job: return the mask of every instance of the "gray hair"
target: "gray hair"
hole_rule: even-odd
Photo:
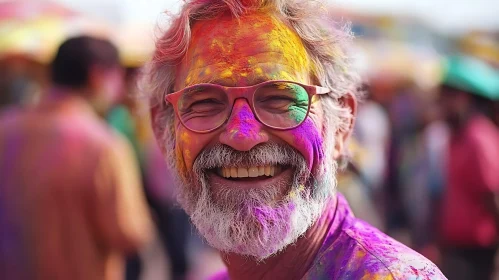
[[[353,70],[353,63],[347,52],[352,36],[349,25],[336,22],[329,17],[326,6],[319,1],[302,0],[186,0],[178,16],[173,17],[170,26],[156,42],[156,50],[152,60],[143,70],[143,76],[139,85],[142,92],[150,98],[151,106],[155,108],[156,114],[153,120],[153,126],[157,139],[167,140],[159,144],[164,151],[173,148],[174,142],[174,129],[173,124],[174,114],[172,106],[163,101],[164,94],[170,91],[175,83],[176,67],[183,59],[189,46],[192,26],[197,22],[212,19],[226,12],[230,12],[233,17],[237,18],[246,13],[257,10],[263,10],[268,11],[277,17],[300,37],[312,62],[313,68],[313,80],[320,85],[328,88],[332,91],[329,96],[321,97],[327,128],[331,133],[348,128],[352,115],[339,98],[347,93],[359,97],[356,89],[359,81],[358,75]],[[330,152],[328,147],[324,152]]]

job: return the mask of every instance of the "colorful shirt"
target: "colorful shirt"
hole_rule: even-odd
[[[104,124],[84,101],[76,97],[65,97],[60,100],[47,102],[34,109],[6,112],[0,119],[0,279],[81,280],[123,279],[124,266],[123,255],[136,249],[147,241],[151,226],[138,175],[138,170],[128,144]]]
[[[307,280],[336,279],[340,280],[377,279],[418,280],[438,280],[446,278],[434,264],[416,252],[389,237],[365,222],[354,217],[344,196],[338,195],[338,202],[336,208],[329,209],[324,215],[332,215],[329,231],[309,270],[302,279]],[[218,274],[215,279],[229,279],[227,273]]]

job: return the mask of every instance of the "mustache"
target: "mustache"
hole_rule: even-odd
[[[208,169],[212,169],[222,167],[245,167],[271,165],[285,165],[297,167],[302,165],[305,161],[304,157],[297,150],[287,145],[270,142],[257,145],[248,151],[239,151],[234,149],[229,146],[219,143],[201,152],[196,159],[193,166],[194,171],[200,171]]]

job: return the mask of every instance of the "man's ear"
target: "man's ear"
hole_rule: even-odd
[[[150,112],[150,116],[151,126],[155,135],[156,139],[161,139],[162,131],[161,132],[162,129],[158,127],[157,126],[157,118],[158,118],[161,111],[161,104],[157,104],[153,105],[151,103]]]
[[[333,152],[333,159],[338,160],[344,153],[345,147],[347,144],[349,138],[353,132],[355,122],[355,118],[357,111],[357,98],[351,93],[349,93],[340,98],[339,102],[343,107],[351,112],[348,122],[347,126],[338,130],[336,134],[335,141],[335,146]]]
[[[162,140],[165,132],[166,127],[160,127],[156,124],[158,124],[158,119],[160,116],[162,109],[163,104],[151,104],[150,107],[150,120],[153,133],[159,148],[164,155],[165,153],[165,147],[163,142],[162,144]]]
[[[154,127],[154,123],[156,118],[158,115],[160,108],[160,104],[155,104],[157,105],[151,105],[150,109],[151,123],[152,127]]]

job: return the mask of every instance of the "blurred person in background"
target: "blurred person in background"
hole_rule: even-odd
[[[367,151],[366,158],[360,168],[371,186],[371,195],[380,190],[385,182],[387,160],[390,132],[390,121],[385,108],[376,100],[371,91],[369,84],[363,84],[363,90],[367,96],[359,106],[358,113],[354,130],[354,135],[359,142]]]
[[[381,214],[381,209],[378,204],[378,196],[383,186],[386,161],[386,154],[387,140],[389,129],[388,119],[384,110],[380,105],[371,98],[368,84],[363,84],[359,91],[367,95],[365,99],[359,104],[354,131],[352,137],[349,141],[349,155],[342,164],[346,165],[338,175],[338,189],[346,198],[355,216],[365,221],[383,231],[385,227]]]
[[[0,110],[11,106],[28,107],[37,103],[41,97],[41,93],[45,90],[48,83],[46,76],[47,72],[45,65],[35,61],[35,60],[27,55],[17,54],[10,55],[3,55],[0,59]]]
[[[106,119],[110,126],[121,134],[131,143],[141,171],[141,180],[149,207],[153,215],[162,251],[169,261],[170,279],[175,280],[185,279],[189,270],[188,245],[191,229],[188,217],[182,210],[175,206],[175,199],[174,182],[170,173],[165,167],[165,163],[156,141],[152,135],[147,100],[137,98],[136,78],[139,72],[139,68],[128,68],[126,72],[126,91],[115,106],[109,110]],[[136,254],[127,258],[127,271],[126,280],[132,280],[139,279],[147,269],[148,256]]]
[[[493,100],[499,100],[498,75],[486,64],[478,60],[462,56],[453,56],[447,60],[444,77],[441,88],[441,104],[446,121],[450,127],[451,135],[449,141],[446,186],[441,207],[440,226],[440,240],[443,251],[443,270],[450,279],[491,279],[494,263],[494,257],[498,249],[499,225],[499,134],[497,127],[486,116],[485,110]]]
[[[493,111],[492,118],[494,123],[499,127],[499,101],[495,101],[493,105]]]
[[[366,194],[372,209],[370,215],[378,216],[376,224],[372,221],[368,220],[371,224],[375,225],[380,229],[384,230],[386,221],[383,214],[382,200],[385,189],[388,160],[387,160],[390,135],[391,130],[389,117],[385,107],[377,100],[378,96],[374,95],[371,87],[368,82],[363,84],[362,89],[366,96],[364,100],[359,105],[353,136],[358,142],[362,150],[358,163],[359,172],[364,178],[364,182]]]
[[[110,129],[99,116],[104,114],[122,89],[123,83],[123,73],[119,63],[117,49],[107,40],[84,36],[69,39],[61,45],[51,67],[53,86],[38,106],[23,111],[14,109],[3,112],[0,121],[0,279],[45,279],[50,280],[85,279],[124,279],[124,255],[135,252],[148,241],[151,229],[150,220],[141,188],[137,166],[129,143]]]
[[[374,202],[373,189],[371,182],[366,176],[362,169],[361,170],[362,165],[367,159],[369,152],[365,147],[361,146],[354,135],[349,141],[348,145],[350,154],[342,164],[346,165],[346,167],[341,167],[341,171],[338,174],[338,191],[343,195],[344,195],[350,206],[353,214],[358,218],[381,230],[384,230],[384,224],[379,212]]]
[[[140,135],[140,127],[143,122],[147,120],[137,112],[140,106],[139,100],[133,97],[135,88],[137,68],[129,68],[124,71],[124,80],[123,89],[115,94],[113,99],[109,100],[111,105],[103,112],[103,116],[108,124],[116,131],[123,136],[130,143],[133,150],[134,159],[138,164],[140,172],[140,181],[147,200],[149,202],[147,190],[147,183],[144,171],[144,157],[142,135]],[[137,252],[128,256],[126,268],[126,280],[138,280],[144,270],[144,261],[141,255]]]
[[[324,12],[328,10],[317,1],[217,1],[196,0],[185,2],[181,11],[157,43],[157,49],[143,81],[144,88],[151,96],[153,128],[161,149],[176,179],[179,193],[179,202],[208,243],[220,251],[228,270],[216,275],[216,279],[413,279],[419,278],[445,279],[436,266],[417,253],[354,217],[344,197],[336,191],[336,173],[352,130],[356,112],[358,79],[347,53],[350,31],[339,27]]]
[[[414,226],[411,228],[413,247],[434,262],[440,263],[440,253],[438,249],[438,227],[439,219],[438,215],[443,192],[446,185],[446,172],[448,161],[448,145],[450,133],[448,126],[443,119],[438,100],[438,88],[425,103],[422,112],[423,116],[422,123],[423,130],[421,135],[422,155],[420,155],[422,162],[420,167],[419,176],[415,176],[415,179],[420,181],[418,187],[423,188],[421,194],[425,196],[420,200],[421,210],[415,220]]]
[[[394,93],[389,94],[394,97],[388,105],[391,129],[388,152],[387,183],[385,196],[387,219],[387,229],[389,234],[409,246],[413,247],[412,229],[414,229],[414,222],[423,209],[427,208],[422,199],[425,190],[422,178],[425,174],[420,172],[424,162],[424,154],[421,139],[420,113],[422,108],[420,100],[416,94],[412,78],[404,76],[400,78],[398,75],[394,78],[387,79],[384,83],[394,83],[390,88]]]
[[[188,250],[189,240],[191,236],[191,228],[188,217],[184,211],[177,206],[176,199],[175,182],[171,173],[168,169],[155,140],[153,139],[150,144],[146,146],[144,167],[145,175],[146,192],[149,204],[156,218],[155,220],[160,238],[163,246],[163,250],[170,262],[170,279],[175,280],[181,280],[186,279],[190,268],[190,259],[188,255]]]

